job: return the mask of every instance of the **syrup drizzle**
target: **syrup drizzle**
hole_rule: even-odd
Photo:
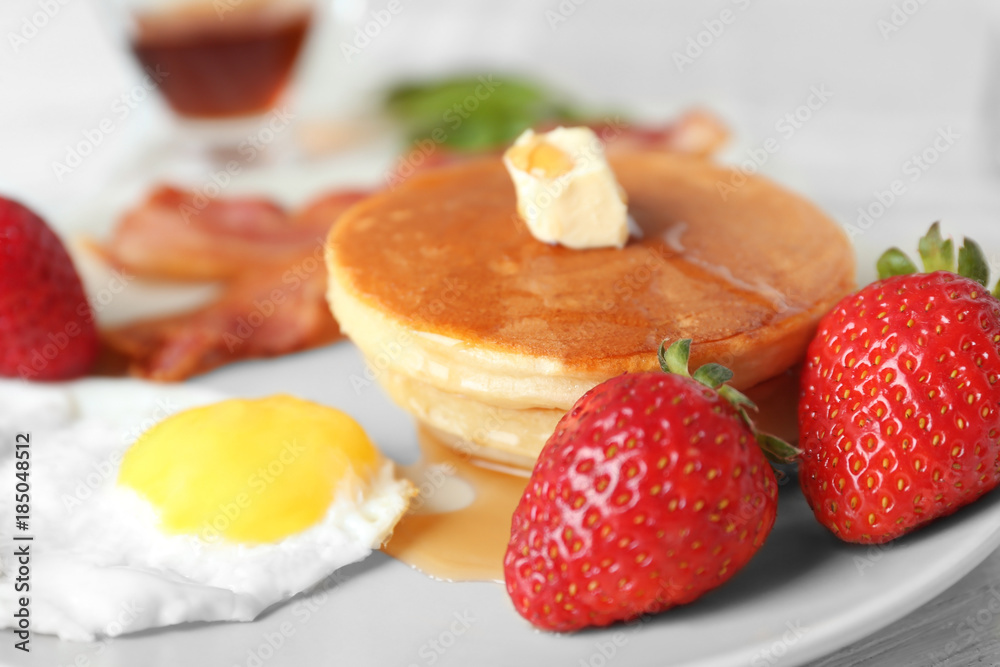
[[[678,254],[682,261],[697,267],[721,280],[734,288],[743,292],[753,294],[764,302],[769,304],[776,313],[795,314],[803,310],[800,304],[789,303],[789,296],[770,285],[760,280],[751,283],[735,276],[729,267],[709,262],[695,255],[686,249],[682,242],[682,238],[688,227],[688,223],[680,221],[671,226],[661,237],[669,248]]]
[[[386,553],[434,578],[451,581],[503,581],[503,558],[510,535],[511,518],[528,480],[478,463],[475,459],[444,444],[425,428],[418,426],[418,437],[423,455],[421,462],[403,471],[422,492],[413,509],[397,525],[390,540],[383,548]],[[463,484],[471,488],[472,498],[466,495]]]

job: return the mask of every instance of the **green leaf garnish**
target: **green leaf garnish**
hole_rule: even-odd
[[[954,246],[951,239],[944,240],[940,233],[940,222],[935,222],[924,237],[920,239],[918,247],[923,263],[925,272],[929,273],[941,270],[955,272],[955,259]]]
[[[971,239],[966,237],[958,253],[958,273],[963,276],[969,278],[978,282],[984,286],[988,284],[990,269],[988,263],[979,245]]]
[[[451,149],[466,151],[482,151],[505,146],[526,129],[547,122],[571,122],[582,115],[568,106],[559,95],[541,85],[517,78],[483,75],[451,78],[423,83],[399,85],[389,91],[385,101],[386,111],[401,123],[412,141],[428,140]]]
[[[907,255],[897,248],[893,247],[884,252],[877,262],[878,279],[884,279],[892,276],[913,274],[918,272],[917,268]]]

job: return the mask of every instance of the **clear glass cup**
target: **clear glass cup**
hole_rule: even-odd
[[[288,109],[290,84],[305,40],[319,8],[318,0],[117,0],[109,6],[130,51],[172,113],[172,126],[163,132],[161,145],[152,151],[160,160],[187,161],[195,159],[215,165],[223,165],[233,160],[264,165],[286,160],[294,145],[292,128],[294,116]]]
[[[229,118],[266,113],[277,104],[286,87],[313,17],[313,3],[308,0],[200,0],[170,1],[135,0],[125,3],[127,14],[131,49],[147,72],[156,74],[159,91],[176,114],[189,118]]]

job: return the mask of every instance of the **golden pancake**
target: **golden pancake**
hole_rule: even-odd
[[[444,391],[403,374],[388,371],[380,378],[382,387],[397,404],[403,407],[452,446],[473,456],[530,468],[540,447],[552,433],[566,410],[550,408],[508,408],[482,402],[459,393]]]
[[[749,176],[743,185],[721,196],[719,184],[731,185],[734,172],[699,159],[653,152],[618,155],[609,162],[628,196],[629,211],[640,231],[622,248],[575,250],[536,241],[517,216],[514,187],[500,159],[488,159],[427,172],[349,209],[333,226],[326,254],[330,273],[329,300],[340,325],[365,353],[376,379],[391,385],[391,395],[427,422],[434,392],[451,392],[466,407],[473,401],[505,410],[546,410],[527,420],[536,431],[542,414],[547,422],[555,410],[567,410],[590,386],[619,373],[657,368],[656,351],[662,340],[693,339],[692,366],[715,360],[735,370],[734,385],[746,388],[780,373],[800,359],[819,317],[854,286],[852,246],[836,224],[810,203],[760,177]],[[437,430],[448,431],[448,421],[464,423],[457,435],[483,447],[497,447],[497,440],[470,438],[471,425],[451,409],[429,421]],[[533,432],[504,452],[530,457],[542,446]],[[418,409],[404,397],[420,392],[421,383],[428,387]]]

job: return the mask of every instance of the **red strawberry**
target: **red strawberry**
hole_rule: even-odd
[[[43,380],[65,379],[85,374],[97,358],[99,344],[92,314],[77,273],[62,243],[40,218],[22,205],[0,197],[0,375]]]
[[[525,492],[513,516],[511,536],[504,563],[507,590],[518,612],[539,628],[562,631],[605,625],[692,601],[731,578],[763,544],[775,521],[777,484],[740,406],[731,406],[726,397],[747,401],[730,387],[714,390],[732,373],[712,363],[695,373],[696,382],[687,373],[688,340],[675,344],[668,353],[670,369],[684,374],[648,373],[622,375],[600,384],[582,397],[561,421],[541,452]]]
[[[1000,386],[1000,303],[981,283],[949,272],[955,263],[951,243],[941,240],[936,223],[920,245],[927,267],[950,269],[926,274],[907,274],[916,268],[895,248],[880,259],[881,274],[904,273],[879,280],[844,300],[820,322],[818,334],[808,349],[799,408],[801,457],[799,482],[818,520],[846,542],[884,543],[974,501],[1000,483]],[[985,283],[988,271],[979,248],[968,239],[959,254],[959,266]]]

